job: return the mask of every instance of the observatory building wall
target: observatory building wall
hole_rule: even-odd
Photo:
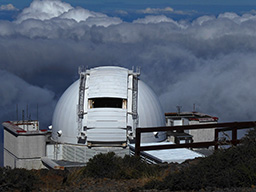
[[[4,127],[4,166],[9,166],[13,168],[40,169],[45,167],[44,166],[41,161],[41,157],[45,156],[46,146],[46,134],[37,132],[38,133],[27,132],[12,125],[8,123],[3,123]]]

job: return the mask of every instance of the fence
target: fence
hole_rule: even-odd
[[[224,143],[220,141],[219,140],[219,132],[226,131],[232,131],[232,139],[230,140],[225,142],[225,145],[228,141],[233,145],[237,145],[240,141],[237,137],[237,130],[244,129],[246,129],[256,127],[256,121],[252,121],[248,122],[232,122],[228,123],[200,124],[193,125],[173,126],[158,127],[144,128],[137,128],[136,131],[135,153],[135,155],[139,156],[141,151],[157,150],[164,149],[185,148],[203,148],[211,146],[215,146],[215,150],[217,150],[219,145],[223,145]],[[213,141],[205,142],[188,143],[180,144],[161,145],[141,146],[141,134],[147,132],[158,132],[186,130],[194,130],[196,129],[215,129],[215,136]]]

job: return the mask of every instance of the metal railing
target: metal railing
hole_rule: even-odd
[[[207,147],[214,146],[215,150],[217,150],[219,145],[223,145],[229,143],[233,145],[237,145],[240,141],[237,137],[237,130],[244,129],[246,129],[256,127],[256,121],[252,121],[248,122],[233,122],[225,123],[197,124],[193,125],[173,126],[158,127],[144,128],[137,128],[136,131],[135,153],[135,155],[139,156],[141,151],[157,150],[164,149],[185,148],[203,148]],[[161,145],[159,142],[159,145],[153,145],[141,146],[141,135],[142,133],[151,132],[159,132],[172,131],[177,130],[175,131],[186,130],[195,130],[197,129],[215,129],[215,134],[214,139],[213,141],[201,142],[189,143],[179,144]],[[232,131],[232,139],[228,141],[223,142],[219,141],[219,133],[225,131]]]

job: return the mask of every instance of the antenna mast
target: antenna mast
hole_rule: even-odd
[[[181,112],[181,110],[182,106],[176,106],[178,113],[179,115]]]
[[[19,120],[18,109],[18,104],[16,104],[16,120],[18,121]]]
[[[37,121],[39,121],[39,112],[38,109],[39,111],[38,103],[37,104]]]

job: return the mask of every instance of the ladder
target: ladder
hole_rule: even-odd
[[[133,120],[137,119],[138,115],[137,111],[137,107],[138,93],[138,78],[135,74],[133,77],[133,81],[132,94],[132,116]]]
[[[132,89],[132,112],[133,126],[133,130],[136,130],[138,123],[138,79],[140,78],[138,78],[140,74],[140,69],[137,67],[135,72],[133,72],[133,76]],[[133,135],[134,133],[136,131],[133,131]]]
[[[86,136],[82,129],[82,121],[84,117],[84,100],[85,90],[86,74],[84,68],[85,67],[79,67],[79,73],[80,77],[79,84],[79,89],[78,106],[77,114],[78,116],[78,141],[82,139],[84,141]]]

